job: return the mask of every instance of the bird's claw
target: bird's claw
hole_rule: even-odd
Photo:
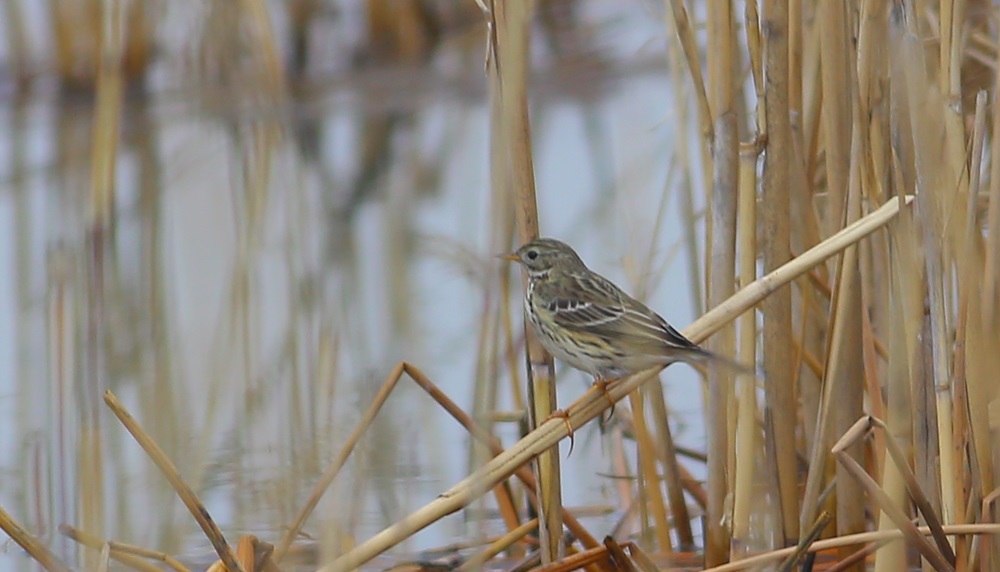
[[[608,390],[608,386],[615,380],[596,379],[593,385],[600,390],[610,406],[609,418],[613,416],[615,409],[616,402],[611,396]]]
[[[552,412],[550,418],[558,417],[562,418],[567,428],[568,437],[570,438],[570,448],[567,457],[572,454],[575,444],[574,428],[572,426],[569,413],[565,410],[559,409]]]

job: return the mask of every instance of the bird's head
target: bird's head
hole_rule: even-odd
[[[585,268],[584,263],[572,248],[563,242],[549,238],[538,238],[520,247],[512,254],[503,255],[503,258],[525,265],[529,275],[536,276],[544,275],[554,270],[558,271]]]

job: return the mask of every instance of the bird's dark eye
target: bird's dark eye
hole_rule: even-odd
[[[537,259],[538,255],[538,252],[534,250],[529,250],[526,255],[529,260],[533,260]]]

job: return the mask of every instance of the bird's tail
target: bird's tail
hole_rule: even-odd
[[[762,368],[752,366],[744,363],[732,358],[715,353],[700,347],[696,347],[690,354],[691,359],[687,361],[693,365],[703,364],[706,367],[717,365],[725,367],[735,373],[743,375],[752,375],[761,379],[764,377]]]

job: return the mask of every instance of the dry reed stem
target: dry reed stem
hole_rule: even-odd
[[[109,545],[111,549],[111,557],[130,568],[144,572],[160,572],[161,568],[143,559],[146,558],[161,561],[176,572],[190,572],[183,564],[165,553],[148,550],[138,547],[115,542],[107,542],[94,535],[65,524],[59,526],[59,533],[92,550],[100,551],[105,544]]]
[[[830,311],[834,321],[828,335],[833,341],[828,356],[826,372],[830,377],[824,381],[832,386],[830,394],[835,405],[833,423],[834,434],[842,434],[863,413],[865,371],[863,361],[863,316],[866,312],[863,305],[860,249],[860,245],[845,250],[840,260],[834,308]],[[836,488],[836,532],[841,535],[864,531],[866,525],[864,499],[857,483],[846,477],[846,472],[838,466],[835,470]],[[862,197],[861,173],[864,156],[859,125],[855,125],[851,138],[850,177],[844,209],[846,221],[851,222],[860,218]],[[856,460],[865,459],[861,443],[849,446],[843,453]],[[848,558],[853,551],[846,547],[839,549],[839,558]],[[856,117],[861,111],[855,109]]]
[[[809,548],[820,536],[832,517],[831,513],[827,511],[822,511],[816,520],[810,527],[807,532],[800,540],[795,551],[784,560],[778,569],[778,572],[790,572],[808,552]]]
[[[273,559],[279,563],[301,531],[305,523],[325,493],[333,482],[355,447],[367,430],[396,385],[404,371],[404,363],[399,363],[391,371],[375,396],[372,403],[362,416],[337,455],[327,468],[314,486],[312,491],[285,534],[274,550]]]
[[[683,0],[664,0],[669,3],[669,9],[673,15],[674,25],[681,42],[688,68],[692,76],[692,83],[696,94],[699,123],[702,128],[702,134],[707,147],[712,148],[712,115],[700,65],[700,57],[697,47],[697,42],[694,36]]]
[[[845,546],[904,539],[904,533],[899,530],[886,530],[884,531],[866,532],[817,541],[810,546],[808,551],[812,553]],[[798,547],[785,548],[757,555],[735,562],[712,568],[705,569],[700,572],[735,572],[761,566],[787,557],[796,551]],[[1000,535],[1000,524],[970,524],[966,525],[948,525],[944,526],[945,533],[950,536],[961,535],[979,535],[983,534]],[[923,536],[931,535],[929,527],[918,527],[917,531]]]
[[[950,561],[954,561],[955,557],[943,531],[940,517],[936,513],[927,496],[920,486],[914,474],[908,464],[908,458],[902,447],[891,433],[885,436],[884,444],[892,460],[901,474],[912,500],[924,518],[940,551]],[[868,416],[856,422],[859,427],[866,422],[870,429],[877,429],[881,432],[888,433],[888,426],[881,420],[872,416]]]
[[[701,216],[695,210],[694,168],[692,164],[692,152],[688,145],[679,145],[676,149],[676,163],[680,170],[680,208],[683,231],[683,244],[687,245],[691,251],[688,257],[688,278],[693,300],[694,311],[699,314],[705,312],[705,306],[701,282],[701,259],[697,252],[698,241],[696,224]],[[673,90],[675,111],[679,117],[686,117],[690,115],[688,94],[682,81],[684,62],[681,54],[684,50],[672,16],[667,14],[664,18],[667,38],[667,61],[669,69],[670,84]],[[687,122],[681,121],[676,124],[678,141],[689,141]]]
[[[244,570],[253,571],[257,571],[254,549],[255,538],[249,535],[243,535],[238,542],[236,552],[236,556]]]
[[[503,148],[500,152],[502,159],[491,165],[494,190],[514,197],[515,218],[520,243],[526,243],[539,236],[527,91],[527,79],[530,66],[529,31],[533,2],[490,1],[489,72],[494,96],[493,105],[500,105],[499,113],[493,116],[500,123],[491,125],[491,129],[500,131],[501,135],[495,142]],[[537,458],[539,512],[540,516],[539,534],[542,542],[542,563],[556,561],[563,553],[562,532],[563,528],[560,465],[558,446]],[[526,356],[528,369],[529,425],[533,428],[557,409],[554,363],[526,321]],[[522,268],[522,282],[527,286],[527,277]]]
[[[494,541],[490,545],[480,552],[472,556],[456,569],[456,572],[473,572],[481,569],[484,564],[497,555],[521,540],[538,527],[538,519],[534,518],[520,525]]]
[[[678,548],[682,551],[693,549],[694,544],[694,538],[690,522],[690,517],[684,495],[684,489],[675,445],[669,424],[668,414],[662,386],[652,386],[648,388],[648,393],[656,435],[655,451],[663,466],[664,479],[671,513],[673,517],[673,524],[678,537]]]
[[[914,350],[911,346],[916,334],[918,316],[922,314],[922,302],[915,290],[919,290],[920,280],[915,246],[914,223],[912,209],[901,214],[890,236],[891,267],[887,317],[892,324],[888,333],[889,356],[887,371],[887,408],[889,433],[904,443],[910,442],[912,433],[912,407],[910,383]],[[875,572],[894,572],[907,565],[906,546],[900,542],[888,542],[875,553]],[[900,470],[895,463],[888,463],[883,468],[882,485],[896,507],[907,508],[905,484]],[[902,193],[903,174],[898,161],[893,161],[895,193]],[[878,527],[881,531],[894,529],[896,525],[885,512],[880,512]],[[906,110],[894,109],[894,113],[901,114]]]
[[[692,473],[682,464],[674,462],[677,469],[680,484],[684,491],[690,495],[700,509],[704,510],[707,504],[707,494],[701,484],[700,480],[694,477]],[[616,424],[624,427],[624,433],[634,439],[635,432],[631,415],[627,412],[620,410],[615,411]],[[675,445],[675,461],[677,455],[684,455],[703,463],[707,461],[704,454],[698,454]],[[670,464],[669,458],[665,456],[668,448],[662,445],[655,450],[660,462],[664,464]],[[623,468],[622,473],[626,472]]]
[[[968,324],[968,300],[970,288],[959,286],[957,294],[957,310],[954,351],[953,412],[953,435],[952,464],[949,468],[957,481],[954,492],[953,506],[960,507],[970,506],[973,501],[973,486],[970,479],[965,478],[973,471],[969,450],[971,445],[965,343]],[[970,262],[975,256],[973,246],[981,240],[976,219],[975,198],[981,189],[981,174],[983,170],[984,150],[987,129],[986,92],[982,89],[977,95],[973,126],[969,191],[966,197],[965,230],[961,247],[957,249],[958,259],[956,268],[959,284],[964,285],[977,278],[969,274]],[[958,569],[971,569],[969,539],[961,538],[956,540],[956,561]],[[965,524],[970,520],[966,510],[957,510],[954,516],[954,523]]]
[[[955,165],[955,161],[963,162],[964,148],[947,117],[941,117],[945,104],[939,90],[929,90],[924,48],[917,29],[918,14],[911,13],[908,4],[901,3],[897,17],[890,22],[890,27],[899,42],[894,52],[904,90],[902,95],[908,98],[909,123],[913,145],[913,166],[916,174],[917,204],[915,211],[918,220],[924,267],[923,283],[926,299],[921,302],[930,310],[923,315],[919,340],[922,346],[919,354],[924,361],[912,383],[915,470],[929,494],[933,495],[935,504],[942,503],[941,489],[949,490],[950,484],[943,482],[938,459],[943,449],[950,451],[950,420],[944,419],[950,409],[946,404],[938,408],[938,399],[950,394],[944,386],[950,378],[946,345],[948,338],[942,274],[946,267],[947,234],[944,190],[961,195],[961,166]],[[954,147],[959,146],[959,159],[954,158]],[[946,510],[952,499],[947,498]]]
[[[874,553],[880,548],[885,545],[888,541],[867,544],[862,548],[856,551],[846,558],[842,559],[832,566],[823,572],[841,572],[859,563],[864,563],[869,555]],[[897,570],[906,568],[904,564]]]
[[[21,525],[8,513],[0,506],[0,529],[4,530],[12,539],[49,572],[70,572],[69,568],[37,538]]]
[[[486,303],[483,314],[484,333],[481,339],[492,338],[492,347],[488,350],[480,352],[479,356],[490,356],[483,360],[485,366],[478,372],[475,393],[481,396],[475,400],[474,408],[477,418],[486,418],[487,430],[492,432],[492,425],[483,411],[496,411],[496,406],[500,365],[501,361],[499,343],[501,343],[501,336],[496,322],[500,319],[496,312],[489,312],[490,304]],[[504,482],[494,488],[499,511],[508,531],[512,531],[521,525],[521,519],[509,483]],[[477,466],[486,460],[482,446],[477,440],[471,440],[469,459]],[[520,546],[514,546],[510,555],[515,558],[524,557]],[[500,308],[498,313],[509,319],[509,311]],[[501,273],[508,283],[510,273],[505,271]],[[487,335],[486,324],[490,324]],[[509,237],[504,243],[509,244]],[[505,298],[505,304],[510,298]]]
[[[21,6],[22,0],[10,0],[5,5],[6,15],[4,19],[6,24],[5,32],[8,40],[7,48],[10,73],[18,84],[17,91],[22,93],[26,91],[30,76],[29,67],[29,45],[27,32],[28,28],[25,23],[24,12]]]
[[[603,543],[608,552],[609,557],[616,570],[623,572],[637,572],[637,571],[631,560],[625,552],[620,544],[611,536],[606,536]]]
[[[121,561],[126,564],[132,566],[120,558],[126,554],[143,558],[162,562],[176,572],[187,572],[188,570],[182,563],[175,558],[165,553],[136,546],[112,541],[108,541],[112,558]],[[152,569],[159,570],[158,567],[152,566]]]
[[[458,422],[469,432],[472,437],[488,447],[492,455],[496,456],[503,452],[503,448],[498,439],[481,427],[416,367],[404,362],[403,365],[408,376]],[[565,511],[563,516],[567,529],[587,548],[599,546],[597,541],[579,522],[570,512]],[[530,493],[529,499],[537,504],[537,483],[531,471],[523,467],[514,473]]]
[[[617,493],[618,507],[622,514],[616,523],[608,533],[614,536],[619,537],[631,535],[634,529],[636,503],[632,485],[627,479],[614,479],[611,484],[615,487]],[[612,423],[608,436],[611,471],[616,475],[628,475],[628,462],[624,445],[625,431],[619,423]]]
[[[566,420],[560,417],[547,419],[541,425],[479,469],[418,510],[367,540],[322,569],[326,572],[346,572],[364,564],[376,556],[446,515],[461,509],[491,487],[508,477],[524,464],[569,435]],[[874,212],[842,230],[771,273],[750,284],[685,328],[682,334],[697,343],[811,268],[883,226],[899,212],[900,199],[892,199]],[[577,429],[601,414],[611,406],[606,397],[618,401],[649,380],[656,378],[661,368],[653,368],[623,379],[609,386],[605,393],[594,386],[565,410],[570,425]]]
[[[119,137],[123,87],[120,66],[122,47],[122,0],[112,0],[106,3],[109,13],[102,12],[101,45],[97,83],[91,154],[91,190],[90,201],[92,224],[102,229],[110,220],[115,198],[115,176]]]
[[[701,340],[714,333],[716,327],[727,322],[755,305],[812,268],[883,226],[899,214],[910,210],[899,208],[899,199],[893,198],[874,211],[842,229],[828,238],[777,269],[765,275],[739,290],[734,296],[709,311],[685,330],[686,335],[693,340]],[[901,200],[908,206],[913,200],[913,196],[907,196]]]
[[[106,542],[102,547],[99,553],[99,559],[98,557],[96,572],[107,572],[110,564],[111,556],[110,557],[111,552],[110,545]]]
[[[639,545],[633,542],[627,542],[623,544],[627,549],[631,557],[633,563],[643,572],[659,572],[659,568],[655,565],[653,561],[642,549]]]
[[[731,297],[735,287],[737,196],[739,177],[739,128],[736,95],[737,60],[735,19],[731,0],[717,0],[708,4],[708,58],[713,126],[712,172],[713,176],[710,194],[710,234],[707,241],[709,258],[707,283],[708,305],[712,307]],[[732,495],[730,474],[734,449],[730,444],[734,438],[730,418],[730,406],[734,395],[733,372],[726,368],[713,367],[708,370],[708,390],[706,411],[708,466],[708,503],[705,522],[705,562],[708,566],[726,562],[729,557],[730,538],[727,521],[727,499]],[[710,340],[710,349],[723,356],[733,356],[735,343],[735,331],[730,324]]]
[[[980,514],[984,520],[993,521],[994,508],[997,500],[1000,497],[1000,487],[983,496],[981,503]],[[979,553],[980,560],[985,569],[989,569],[992,563],[995,562],[995,552],[989,545],[982,543]],[[976,556],[976,551],[972,551],[972,556]],[[970,562],[970,569],[972,567]]]
[[[1000,229],[1000,180],[1000,145],[993,143],[991,147],[989,198],[989,204],[987,212],[987,225],[990,230],[989,239],[985,245],[985,266],[982,278],[983,287],[982,292],[982,304],[986,323],[996,324],[998,317],[997,301],[1000,297]],[[1000,133],[1000,114],[996,109],[996,103],[1000,89],[1000,73],[997,73],[993,89],[994,104],[992,122],[993,142],[997,141],[996,134]],[[998,58],[1000,56],[1000,37],[997,41]],[[978,187],[972,187],[971,191],[978,191]]]
[[[96,397],[105,385],[103,378],[106,374],[97,367],[104,352],[101,342],[107,334],[105,286],[111,231],[114,222],[115,182],[122,110],[123,84],[121,71],[123,6],[121,0],[110,0],[99,7],[95,4],[87,6],[96,18],[99,41],[98,47],[96,90],[90,152],[90,186],[87,208],[88,243],[89,247],[86,326],[88,330],[84,382],[86,395],[91,396],[81,422],[79,453],[79,489],[86,492],[80,502],[80,517],[84,529],[99,535],[104,535],[104,512],[105,488],[101,431]],[[84,554],[87,568],[95,568],[98,564],[92,553]]]
[[[156,443],[123,406],[109,389],[104,395],[103,400],[163,474],[210,541],[223,564],[231,571],[247,572],[242,568],[218,527],[191,487],[183,480],[179,472],[172,462],[163,452]]]
[[[567,572],[604,562],[608,564],[608,569],[614,569],[607,546],[602,545],[597,547],[589,549],[569,555],[559,560],[532,569],[532,572]]]
[[[633,417],[633,424],[638,451],[637,456],[637,473],[643,475],[639,483],[641,491],[644,487],[648,501],[645,505],[645,509],[652,514],[655,525],[656,543],[662,552],[671,553],[670,526],[659,478],[656,469],[656,462],[655,445],[646,424],[643,389],[639,388],[629,396]]]
[[[947,548],[943,552],[940,544],[936,547],[926,540],[917,528],[876,481],[872,479],[860,464],[845,452],[846,448],[867,436],[874,423],[874,417],[863,417],[838,440],[831,451],[837,459],[864,488],[868,495],[902,532],[907,541],[912,545],[939,571],[954,571],[954,555],[945,539],[943,543]],[[936,538],[943,535],[938,527],[930,528]],[[932,512],[924,515],[929,521],[935,517]],[[908,471],[908,467],[897,467],[904,473]],[[887,439],[887,444],[893,439]]]
[[[840,225],[847,199],[851,169],[851,154],[852,124],[852,97],[856,90],[852,64],[855,60],[845,12],[849,6],[840,0],[822,0],[817,8],[821,61],[821,86],[823,97],[822,113],[827,183],[827,188],[833,204],[827,208],[827,228],[834,228]]]
[[[271,558],[274,548],[272,545],[260,541],[256,536],[247,534],[240,537],[237,548],[237,558],[245,570],[256,572],[280,572],[280,570]]]
[[[763,103],[766,107],[766,131],[767,143],[763,173],[761,221],[763,232],[761,237],[765,273],[775,272],[790,260],[790,169],[794,155],[789,112],[789,8],[786,0],[764,0],[762,26],[765,86]],[[776,475],[783,541],[787,544],[798,540],[798,517],[797,464],[795,456],[795,418],[787,413],[795,410],[794,377],[791,368],[791,293],[784,290],[766,298],[763,307],[764,320],[763,339],[764,368],[767,373],[765,384],[765,447]]]
[[[737,401],[736,437],[733,444],[736,458],[733,479],[733,522],[731,536],[731,552],[740,558],[748,544],[750,533],[750,521],[754,508],[753,486],[759,449],[757,414],[758,409],[755,382],[752,376],[744,375],[740,380]],[[741,151],[738,215],[739,219],[739,252],[740,284],[751,284],[756,276],[757,237],[756,228],[756,196],[757,184],[756,167],[759,154],[756,148]],[[756,312],[750,309],[739,318],[739,359],[746,363],[756,363]],[[756,3],[747,2],[748,10],[750,5]]]

